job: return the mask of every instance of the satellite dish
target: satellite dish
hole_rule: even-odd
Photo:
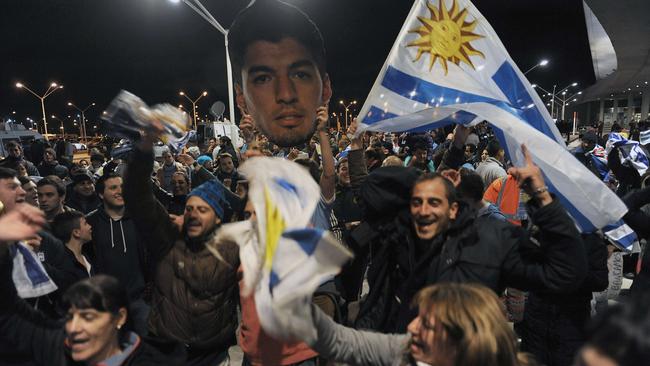
[[[210,109],[210,113],[218,120],[221,119],[221,118],[225,111],[225,105],[222,101],[217,101],[212,105]]]

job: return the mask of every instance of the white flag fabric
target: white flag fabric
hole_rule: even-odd
[[[243,292],[244,296],[254,293],[256,306],[261,326],[268,334],[280,339],[312,338],[315,331],[310,316],[301,313],[311,311],[309,306],[313,294],[319,285],[339,272],[341,267],[353,255],[328,232],[308,227],[321,194],[319,186],[302,166],[287,160],[279,158],[256,157],[246,161],[239,170],[249,181],[248,197],[256,212],[256,222],[249,221],[226,225],[221,228],[218,237],[237,242],[240,247],[240,258],[243,269],[244,281]]]
[[[509,157],[518,167],[525,163],[520,147],[522,143],[526,144],[533,159],[543,172],[549,189],[557,195],[580,229],[589,232],[618,221],[628,211],[623,202],[566,150],[566,145],[543,103],[510,57],[491,26],[469,0],[416,0],[360,113],[360,130],[395,132],[408,131],[412,132],[427,131],[453,123],[472,125],[485,120],[489,122]]]
[[[57,286],[51,279],[44,268],[42,264],[34,252],[24,243],[19,242],[9,248],[13,258],[13,262],[12,277],[18,296],[22,298],[34,298],[49,294],[57,290]]]

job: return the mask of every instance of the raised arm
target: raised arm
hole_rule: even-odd
[[[336,323],[322,312],[317,306],[312,305],[312,311],[316,333],[316,339],[311,340],[307,343],[322,356],[327,359],[354,365],[393,365],[406,350],[408,339],[407,335],[386,334],[352,329]]]
[[[329,139],[329,134],[327,129],[328,115],[328,109],[326,106],[322,106],[317,109],[318,130],[318,134],[320,142],[322,159],[322,173],[320,179],[320,185],[322,194],[326,201],[331,201],[334,199],[336,186],[336,176],[334,158]]]
[[[149,252],[156,258],[162,257],[173,245],[175,239],[178,235],[178,229],[171,223],[168,213],[158,200],[154,196],[151,178],[153,167],[153,143],[158,137],[154,135],[145,135],[133,151],[131,160],[127,166],[123,191],[126,208],[134,218],[140,231],[147,234],[148,240],[146,240]]]
[[[587,258],[584,245],[574,223],[558,200],[553,198],[547,190],[541,170],[533,163],[532,159],[525,146],[521,145],[526,161],[526,165],[519,168],[510,168],[508,173],[514,176],[518,183],[533,199],[529,204],[531,220],[539,229],[538,239],[544,255],[540,262],[528,262],[522,259],[518,247],[513,247],[510,251],[504,266],[507,276],[508,285],[525,290],[543,289],[555,292],[567,292],[579,287],[585,278],[587,271]]]

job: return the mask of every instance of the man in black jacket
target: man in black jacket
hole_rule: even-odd
[[[23,150],[21,145],[15,141],[10,141],[5,145],[5,149],[8,154],[4,160],[0,161],[0,167],[4,167],[16,170],[18,169],[18,165],[22,163],[25,167],[28,175],[31,176],[38,176],[40,175],[35,165],[31,162],[25,159]]]
[[[487,218],[476,218],[475,211],[456,198],[455,188],[451,182],[439,174],[425,174],[416,181],[411,191],[409,207],[400,211],[392,222],[381,228],[378,243],[367,275],[371,287],[368,299],[362,306],[356,326],[362,328],[368,328],[389,332],[402,332],[413,316],[408,308],[410,300],[416,292],[427,285],[442,281],[481,283],[500,294],[507,286],[526,290],[543,289],[558,292],[569,291],[580,285],[586,273],[586,258],[583,244],[573,222],[561,205],[548,192],[541,172],[523,147],[527,163],[523,168],[512,168],[510,172],[533,199],[529,203],[530,217],[539,229],[538,239],[544,251],[544,258],[536,263],[521,256],[520,247],[530,240],[529,233],[519,227]]]
[[[106,274],[117,278],[126,288],[130,298],[132,307],[129,313],[134,323],[134,327],[139,334],[146,335],[146,321],[149,310],[143,299],[145,286],[146,264],[146,257],[143,244],[134,220],[125,209],[125,204],[122,195],[122,177],[114,173],[107,173],[98,179],[96,186],[97,192],[102,201],[102,205],[88,215],[87,222],[92,226],[92,245],[84,246],[84,253],[94,267],[95,274]]]

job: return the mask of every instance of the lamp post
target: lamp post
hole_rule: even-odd
[[[230,61],[228,45],[228,32],[212,15],[201,3],[199,0],[169,0],[174,3],[178,3],[181,1],[187,5],[221,33],[224,37],[225,52],[227,72],[230,118],[231,122],[235,124],[235,112],[234,95],[232,73],[232,66]],[[247,6],[251,6],[256,0],[251,0]]]
[[[575,97],[582,94],[582,90],[574,94],[569,97],[565,97],[567,93],[564,91],[562,92],[563,98],[561,99],[562,103],[562,120],[564,120],[565,113],[565,109],[566,105],[568,105],[567,101],[577,101],[577,99],[572,99]],[[573,134],[575,134],[576,130],[576,125],[574,120],[573,130]]]
[[[553,86],[553,91],[551,92],[548,91],[536,84],[532,84],[532,88],[537,88],[551,96],[551,116],[553,119],[554,115],[554,107],[556,99],[556,97],[558,101],[562,101],[563,100],[556,96],[566,91],[568,88],[577,86],[579,84],[576,82],[574,82],[557,92],[556,91],[556,85]]]
[[[197,103],[202,97],[207,96],[207,91],[205,91],[197,98],[193,100],[182,91],[181,92],[180,90],[179,95],[183,96],[191,102],[192,106],[192,117],[194,128],[194,130],[197,130],[197,123],[196,119],[197,119],[196,105]]]
[[[88,105],[86,108],[82,109],[78,107],[73,103],[72,102],[68,102],[68,106],[71,106],[76,109],[81,113],[81,125],[80,129],[81,129],[82,140],[86,141],[87,137],[86,128],[85,111],[86,111],[93,106],[95,106],[94,102]]]
[[[64,139],[65,137],[65,132],[64,125],[64,121],[54,115],[51,115],[51,118],[60,122],[60,129],[62,133],[63,137]]]
[[[25,85],[19,82],[14,85],[20,89],[24,89],[28,91],[40,100],[41,102],[42,113],[44,125],[44,133],[46,140],[48,133],[46,115],[44,101],[47,97],[56,91],[63,88],[63,86],[58,84],[54,82],[50,84],[50,85],[46,91],[43,95],[39,95],[33,91]]]
[[[340,104],[344,107],[345,111],[345,129],[347,130],[349,122],[348,121],[348,112],[351,106],[356,105],[358,101],[354,100],[347,104],[342,100],[340,100],[339,103]]]
[[[527,74],[536,68],[542,66],[542,67],[546,66],[549,62],[548,60],[544,59],[542,60],[533,66],[525,72],[524,73],[525,76]]]

